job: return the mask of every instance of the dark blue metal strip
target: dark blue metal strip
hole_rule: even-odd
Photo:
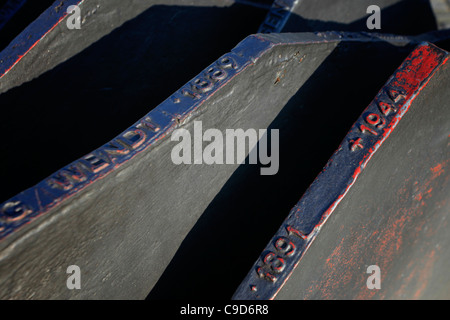
[[[432,45],[425,43],[414,50],[385,85],[353,126],[339,148],[329,161],[323,170],[291,211],[283,224],[264,250],[261,255],[235,293],[233,299],[273,299],[288,279],[315,238],[323,225],[350,189],[370,159],[388,137],[409,108],[411,103],[433,75],[438,68],[448,60],[448,53]]]
[[[223,56],[127,130],[113,140],[79,160],[68,165],[35,186],[24,191],[0,205],[0,240],[4,238],[22,226],[32,221],[80,191],[97,180],[102,178],[139,153],[153,146],[170,133],[175,128],[193,115],[199,106],[246,67],[255,63],[257,59],[272,47],[278,45],[301,43],[305,44],[342,41],[398,41],[403,43],[414,40],[403,37],[392,37],[388,36],[330,32],[314,34],[304,34],[300,43],[298,37],[286,35],[281,40],[278,34],[261,36],[255,35],[248,37],[240,43],[229,53]]]
[[[52,30],[67,16],[67,8],[72,5],[79,5],[85,0],[69,0],[62,2],[56,0],[52,6],[42,13],[39,18],[32,23],[11,42],[0,54],[0,79],[12,69],[32,48]]]
[[[139,153],[152,147],[171,132],[175,128],[195,113],[197,108],[229,81],[243,70],[254,63],[262,54],[272,47],[274,43],[256,36],[250,36],[240,43],[229,53],[223,56],[183,87],[122,134],[100,148],[65,167],[32,188],[28,189],[2,204],[0,208],[0,239],[3,239],[22,226],[33,221],[36,217],[40,216],[94,182],[102,178]]]

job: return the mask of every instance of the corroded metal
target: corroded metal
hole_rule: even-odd
[[[248,37],[231,52],[222,57],[114,140],[60,170],[35,186],[19,194],[1,205],[1,242],[0,271],[2,286],[1,298],[89,298],[143,298],[157,282],[189,232],[237,167],[225,165],[221,170],[205,165],[187,168],[173,165],[170,160],[171,144],[168,137],[176,127],[192,128],[193,119],[203,121],[205,127],[224,129],[232,127],[244,128],[266,128],[306,82],[320,83],[321,76],[311,77],[329,57],[329,66],[341,66],[333,62],[338,56],[343,62],[348,55],[380,46],[397,59],[407,54],[414,42],[406,38],[385,39],[366,35],[328,33],[320,35],[307,34],[291,35],[260,35]],[[69,291],[65,286],[65,268],[73,264],[80,266],[86,286],[83,291]],[[378,67],[372,79],[384,78],[391,69],[384,63],[385,69]],[[256,79],[265,79],[255,92],[252,87]],[[340,72],[326,69],[327,77]],[[260,112],[262,104],[267,107],[264,114]],[[191,189],[184,187],[194,183],[196,187]],[[353,72],[362,71],[355,67]],[[171,190],[169,198],[166,190]],[[197,196],[202,189],[202,197]]]
[[[127,101],[96,100],[98,91],[112,91],[108,84],[92,83],[81,88],[73,79],[91,77],[110,69],[110,64],[95,59],[106,47],[103,37],[126,21],[137,23],[133,18],[149,11],[157,15],[165,11],[176,22],[183,13],[198,17],[222,17],[246,16],[244,12],[229,1],[213,8],[210,1],[195,2],[199,8],[189,5],[192,1],[149,1],[130,6],[121,1],[58,1],[0,54],[0,104],[9,112],[27,113],[20,130],[10,123],[14,116],[4,116],[2,124],[7,135],[13,132],[16,140],[6,141],[4,161],[9,161],[7,181],[27,183],[38,167],[48,174],[62,167],[51,162],[67,153],[63,165],[76,158],[70,151],[84,145],[89,153],[0,205],[0,298],[144,298],[150,290],[149,298],[193,297],[191,290],[195,287],[195,297],[210,297],[216,287],[222,288],[214,297],[229,297],[248,270],[247,262],[253,263],[252,251],[261,249],[273,233],[268,226],[279,225],[269,210],[257,210],[262,205],[252,205],[258,216],[227,213],[226,218],[211,218],[214,205],[231,180],[244,179],[251,187],[268,185],[256,179],[248,179],[234,166],[215,168],[208,166],[176,167],[170,160],[170,135],[177,127],[192,129],[193,120],[202,120],[205,126],[224,130],[231,127],[248,128],[265,128],[269,126],[291,130],[299,126],[311,129],[304,140],[295,139],[295,146],[307,146],[311,156],[319,163],[333,145],[331,136],[343,137],[342,124],[353,120],[351,110],[359,110],[371,87],[378,88],[420,40],[444,41],[450,37],[444,33],[432,33],[415,37],[337,32],[289,35],[258,35],[249,37],[213,64],[154,109],[161,99],[147,95],[148,90],[166,97],[178,87],[183,75],[190,78],[189,70],[208,58],[192,44],[198,33],[183,38],[182,54],[175,54],[163,46],[174,43],[165,33],[146,32],[145,40],[136,52],[133,41],[125,42],[126,58],[109,50],[107,54],[127,63],[122,70],[115,64],[124,87],[133,89]],[[375,131],[392,123],[395,117],[386,105],[379,110],[387,113],[386,118],[369,113],[358,129],[362,134],[351,138],[349,152],[361,154]],[[216,30],[208,23],[208,31],[221,30],[225,36],[208,38],[202,21],[197,21],[205,51],[212,55],[239,28],[224,30],[218,20]],[[103,143],[122,130],[117,119],[131,115],[131,98],[144,102],[146,115],[111,141]],[[289,20],[289,13],[296,2],[277,1],[272,8],[272,25],[278,29]],[[82,30],[65,29],[66,9],[71,4],[79,4],[84,14]],[[49,110],[66,110],[60,119],[40,108],[38,114],[33,100],[50,82],[52,91],[44,98],[57,107]],[[83,291],[69,291],[65,286],[67,266],[75,264],[82,268]],[[337,92],[346,90],[339,83],[343,73],[350,79],[366,78],[365,85],[354,83],[350,102]],[[149,34],[160,38],[161,59],[147,59]],[[294,254],[285,238],[271,243],[287,255]],[[417,198],[425,201],[432,191],[442,186],[430,184],[426,190],[418,190]],[[287,178],[282,183],[297,197],[298,180]],[[266,1],[236,1],[241,4],[266,10]],[[314,94],[326,109],[319,118],[312,98]],[[210,239],[227,237],[231,227],[237,238],[219,243]],[[269,290],[252,284],[250,289],[263,297]],[[108,35],[109,40],[131,36],[133,31]],[[445,162],[431,168],[442,179]],[[81,62],[108,66],[102,69],[84,68]],[[205,218],[215,237],[204,237]],[[79,97],[75,108],[66,108],[66,100]],[[294,228],[290,233],[308,238],[307,231]],[[322,92],[332,90],[335,100],[324,100]],[[11,108],[11,102],[34,108],[22,110]],[[32,135],[34,144],[25,148],[20,144]],[[390,92],[389,99],[402,99],[403,93]],[[240,262],[230,273],[228,264],[230,260]],[[268,264],[276,263],[274,255],[265,255]],[[246,223],[259,232],[250,233],[243,227]],[[320,136],[315,133],[313,123],[320,123]],[[192,260],[202,261],[202,267],[190,264]],[[141,31],[127,24],[123,30]],[[295,158],[299,152],[291,150],[290,157]],[[269,199],[287,199],[270,194]],[[329,106],[346,111],[336,113]],[[209,254],[207,261],[203,259],[204,252],[199,247]],[[87,120],[94,120],[95,125],[87,126]],[[345,183],[340,185],[331,191],[338,192]],[[314,173],[315,167],[311,165],[306,169]],[[41,130],[32,131],[37,122]],[[299,158],[297,165],[308,164]],[[156,67],[164,64],[164,73]],[[62,85],[68,76],[72,82]],[[282,138],[284,143],[292,145],[290,140]],[[109,15],[117,18],[110,24]],[[145,24],[146,29],[158,24]]]
[[[2,234],[2,284],[0,291],[2,297],[107,297],[140,298],[145,297],[207,201],[197,201],[194,194],[174,190],[174,180],[158,181],[170,171],[180,180],[196,180],[190,172],[166,169],[170,156],[152,160],[151,171],[157,176],[136,176],[128,181],[120,180],[131,176],[120,174],[113,179],[120,165],[122,171],[138,157],[144,171],[150,169],[139,153],[152,148],[152,158],[161,150],[156,147],[167,135],[181,117],[206,100],[195,98],[209,90],[200,89],[192,99],[182,94],[180,101],[169,99],[166,103],[176,110],[182,110],[182,114],[171,114],[164,108],[147,117],[112,141],[108,141],[151,110],[222,53],[226,52],[250,32],[254,32],[266,13],[263,6],[249,6],[231,1],[135,1],[132,5],[123,1],[57,1],[0,53],[2,121],[0,127],[6,132],[17,127],[10,119],[20,119],[21,132],[8,142],[2,157],[2,181],[8,181],[8,188],[3,188],[2,201],[44,179],[39,185],[22,193],[16,200],[6,201],[2,206],[1,230]],[[84,293],[70,292],[64,285],[66,263],[77,264],[91,275],[84,279],[92,281]],[[66,26],[68,5],[79,4],[81,11],[81,30],[69,30]],[[112,209],[100,188],[91,193],[93,184],[101,181],[120,194]],[[220,61],[214,64],[228,80],[235,74],[234,64]],[[142,218],[153,226],[121,236],[131,224],[137,226]],[[52,272],[52,280],[55,292],[39,281],[47,278],[47,272]],[[72,221],[78,215],[74,212],[88,213],[85,225]],[[191,202],[192,213],[185,222],[182,206]],[[139,256],[140,271],[130,269],[129,260]],[[92,210],[86,207],[93,197],[99,201],[100,208]],[[177,200],[164,198],[170,188]],[[236,20],[235,24],[224,29],[224,21]],[[111,264],[114,251],[122,257]],[[123,292],[114,287],[119,278],[122,288]],[[238,62],[248,63],[249,58],[238,57]],[[229,167],[220,179],[224,179],[233,168]],[[139,47],[141,54],[131,50],[130,46]],[[84,154],[88,155],[68,166],[71,162]],[[146,269],[142,264],[147,258],[150,265]],[[124,269],[118,273],[118,260]],[[140,109],[133,107],[133,102],[141,104]],[[22,267],[11,268],[22,260]],[[22,249],[10,249],[18,244]],[[100,265],[98,272],[90,273]],[[174,210],[176,215],[166,214]],[[99,92],[104,98],[98,100]],[[92,151],[102,145],[101,150]],[[144,196],[148,192],[154,196]]]
[[[66,23],[69,18],[66,10],[74,1],[56,2],[14,40],[0,55],[0,103],[2,110],[0,125],[3,135],[17,128],[15,122],[8,119],[21,119],[21,130],[16,131],[15,138],[8,141],[5,154],[1,162],[0,179],[8,182],[8,188],[1,193],[1,202],[37,183],[57,170],[106,143],[167,98],[171,94],[192,78],[209,63],[232,48],[247,35],[255,31],[265,15],[266,9],[237,3],[232,0],[221,1],[192,1],[184,0],[162,1],[136,1],[131,5],[123,1],[115,0],[95,1],[88,0],[78,4],[80,8],[81,29],[68,29]],[[237,22],[224,29],[223,24],[232,19]]]
[[[234,299],[273,299],[279,294],[281,299],[295,299],[316,298],[324,299],[387,298],[448,298],[448,251],[446,247],[450,240],[440,222],[446,221],[449,187],[447,169],[450,156],[449,141],[449,103],[447,87],[450,79],[448,64],[449,53],[425,42],[416,48],[388,81],[353,126],[323,170],[298,202],[264,250],[234,295]],[[382,290],[370,290],[366,287],[367,265],[379,265],[382,271]],[[319,244],[313,243],[317,237]]]
[[[22,84],[39,76],[73,57],[108,35],[115,30],[129,27],[128,31],[133,38],[138,34],[145,34],[144,41],[147,48],[149,40],[159,44],[153,46],[153,50],[158,53],[164,49],[171,50],[167,37],[179,35],[172,29],[181,28],[186,28],[185,23],[189,24],[193,36],[183,36],[192,40],[195,47],[194,34],[201,31],[204,39],[210,39],[213,30],[216,37],[222,33],[230,37],[223,42],[233,41],[228,50],[247,35],[256,31],[267,10],[263,0],[257,1],[242,2],[231,0],[216,0],[212,1],[204,0],[166,0],[134,1],[132,5],[123,1],[115,0],[69,0],[65,1],[56,1],[34,21],[23,30],[19,31],[17,36],[0,54],[0,93]],[[77,5],[80,9],[81,29],[70,30],[65,24],[72,14],[67,14],[67,9],[73,5]],[[36,1],[29,1],[24,7],[31,6],[30,10],[39,10],[47,1],[40,1],[40,5],[35,5]],[[239,21],[233,27],[228,26],[227,31],[223,27],[223,20],[234,19]],[[147,34],[143,32],[144,27],[137,25],[130,28],[130,23],[138,24],[141,20],[145,21]],[[170,58],[174,55],[181,55],[174,49],[163,53]],[[189,51],[195,49],[186,46],[186,56],[190,56]],[[215,47],[214,41],[210,48],[205,49],[206,53]],[[113,51],[121,51],[127,48],[114,48]],[[129,47],[137,43],[125,43]],[[208,30],[202,30],[205,25],[209,26]],[[256,6],[261,1],[262,5]],[[242,21],[245,16],[247,21]],[[14,69],[13,74],[8,74]]]

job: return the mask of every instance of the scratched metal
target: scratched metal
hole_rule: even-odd
[[[449,180],[450,138],[449,91],[450,71],[448,62],[439,67],[411,104],[410,108],[400,121],[394,131],[371,159],[353,186],[330,217],[290,278],[278,294],[276,299],[450,299],[450,279],[448,272],[450,265],[448,222],[450,185]],[[381,273],[381,290],[369,290],[365,284],[369,276],[366,268],[371,265],[379,266]]]
[[[274,299],[279,292],[281,299],[330,298],[449,298],[448,249],[449,239],[444,229],[435,224],[446,223],[448,205],[449,175],[445,174],[449,158],[449,112],[447,88],[449,81],[448,52],[425,42],[416,48],[387,82],[350,130],[340,146],[319,175],[292,210],[236,292],[233,299]],[[383,273],[384,289],[378,292],[369,290],[365,287],[367,276],[364,271],[368,265],[379,265]],[[334,211],[338,212],[324,232],[319,233]],[[316,238],[320,239],[318,246],[313,243]]]
[[[39,199],[31,205],[49,211],[48,203],[56,204],[66,196],[89,198],[86,194],[78,191],[100,178],[104,178],[104,173],[133,157],[140,147],[147,148],[168,133],[164,130],[153,138],[152,133],[176,124],[175,116],[165,112],[156,112],[152,119],[143,118],[136,127],[126,131],[114,141],[105,143],[149,111],[191,78],[206,65],[205,61],[212,61],[258,27],[266,12],[255,6],[236,4],[232,1],[140,1],[128,2],[107,0],[78,2],[82,13],[82,30],[69,30],[65,27],[66,7],[76,2],[58,1],[16,39],[2,54],[4,71],[0,82],[5,91],[1,96],[3,110],[11,116],[3,115],[1,128],[6,132],[18,126],[6,119],[18,118],[11,115],[21,108],[20,113],[28,115],[29,119],[22,123],[24,131],[13,139],[4,154],[8,155],[7,165],[2,173],[8,175],[9,188],[4,188],[2,192],[7,193],[22,183],[25,189],[36,183],[30,178],[36,173],[45,174],[40,180],[83,154],[70,157],[72,151],[87,153],[104,144],[109,163],[105,171],[103,161],[88,156],[62,170],[52,178],[45,179],[46,190],[37,188],[34,195]],[[156,267],[150,266],[139,278],[150,272],[148,279],[150,283],[139,288],[141,297],[145,297],[171,253],[180,244],[171,245],[166,236],[153,232],[151,241],[143,242],[139,246],[154,245],[153,251],[161,251],[160,257],[152,262]],[[106,69],[110,71],[112,65],[116,67],[116,85],[128,91],[128,98],[124,93],[124,103],[96,101],[96,92],[91,92],[98,86],[105,87],[112,81],[110,76],[106,85],[94,79],[106,80],[97,74]],[[162,177],[157,177],[140,184],[135,190],[146,188],[154,195],[146,200],[154,205],[164,193],[172,187],[174,182],[155,183]],[[123,224],[124,228],[129,223],[137,223],[141,218],[128,222],[129,216],[118,219],[128,211],[120,209],[120,201],[132,206],[140,199],[126,191],[116,207],[116,215],[105,224]],[[103,201],[102,208],[85,220],[94,219],[93,225],[74,237],[82,237],[76,246],[83,246],[94,229],[98,236],[106,230],[99,225],[105,210]],[[21,221],[20,208],[11,208],[11,204],[2,207],[2,231],[8,231],[3,227],[10,221],[14,223]],[[114,292],[108,285],[116,283],[117,276],[114,272],[108,283],[105,278],[104,268],[100,268],[101,279],[107,286],[98,292],[86,291],[88,297]],[[187,221],[186,226],[172,217],[160,219],[162,223],[172,219],[175,227],[159,228],[184,233],[189,229],[191,221]],[[21,287],[20,272],[11,278],[20,279],[12,288],[2,283],[0,293],[15,295],[14,290]],[[67,97],[76,94],[79,89],[84,103],[73,103],[74,108],[67,108]],[[218,67],[222,73],[218,76],[232,76],[234,71],[230,64],[217,62]],[[168,35],[174,35],[181,26],[186,35],[175,44]],[[58,252],[55,248],[60,239],[47,245],[41,252]],[[30,224],[30,228],[46,226],[53,218],[44,217],[38,224]],[[140,100],[146,109],[133,110],[132,100]],[[233,17],[240,21],[225,30],[222,26]],[[165,203],[151,213],[158,215],[169,204]],[[36,287],[28,284],[23,296],[29,295]],[[140,54],[135,50],[130,57],[130,46],[139,45]],[[73,255],[74,246],[69,245],[66,249],[59,249]],[[161,170],[153,168],[152,172],[158,175],[166,164],[158,163]],[[144,43],[134,43],[122,39],[145,39]],[[172,103],[177,107],[186,106],[186,100]],[[71,232],[72,227],[67,226],[55,232]],[[108,97],[121,95],[111,90],[105,93]],[[104,264],[111,258],[100,254],[102,258],[100,264]],[[33,96],[29,103],[22,103],[21,98]],[[45,271],[41,267],[39,279],[45,279]],[[93,260],[99,261],[96,254],[87,264],[94,265]],[[202,33],[201,46],[193,45],[199,43],[198,32]],[[79,254],[92,254],[89,250],[85,252],[78,247]],[[121,284],[128,277],[123,269]],[[40,116],[30,116],[35,110],[40,110]],[[203,202],[190,206],[196,212],[202,210],[195,208]],[[76,85],[77,81],[88,81],[87,85]],[[106,57],[102,56],[104,48],[110,49]],[[121,241],[115,245],[117,251],[125,241]],[[171,201],[181,206],[184,195],[178,201]],[[118,48],[114,45],[126,42],[126,46]],[[143,138],[147,139],[146,145],[139,146]],[[73,207],[72,203],[65,202],[60,205]],[[60,133],[54,134],[60,124],[62,125]],[[25,203],[24,214],[29,213],[29,209]],[[147,219],[156,220],[155,215],[149,215]],[[139,251],[134,257],[146,256]],[[102,134],[108,138],[96,141]],[[30,220],[24,218],[22,225],[26,225]],[[79,209],[85,212],[86,207],[81,204]],[[175,242],[180,241],[180,236],[174,236]],[[71,59],[68,63],[59,63],[65,59]],[[160,247],[158,236],[164,239]],[[171,158],[160,157],[167,163]],[[133,185],[122,181],[124,187]],[[185,192],[193,201],[195,196]],[[154,150],[152,156],[157,157],[158,151]],[[144,234],[149,230],[142,229],[139,233]],[[32,251],[33,245],[27,245],[28,250]],[[52,295],[51,290],[41,294]],[[27,141],[31,134],[33,142]],[[136,249],[127,248],[126,253]],[[208,89],[199,89],[199,94]],[[170,20],[169,26],[162,24]],[[5,159],[4,155],[1,160],[3,166]],[[46,265],[51,269],[53,262]],[[59,214],[66,210],[59,208]],[[8,272],[1,272],[5,278]],[[129,92],[130,85],[132,90],[131,98]],[[12,237],[21,238],[13,233]],[[2,201],[10,197],[3,196]],[[55,142],[54,138],[63,140]],[[3,242],[5,248],[9,243]],[[159,59],[151,59],[159,55]],[[208,24],[208,30],[203,29]],[[49,108],[53,102],[54,108]],[[111,46],[111,39],[115,40]]]
[[[354,32],[372,31],[385,33],[414,35],[438,29],[433,8],[428,0],[383,0],[374,2],[369,0],[275,0],[265,20],[260,27],[259,32],[263,33],[296,32],[341,31]],[[368,30],[366,23],[369,16],[366,12],[368,7],[375,4],[380,7],[382,23],[381,30]]]
[[[209,166],[180,167],[172,164],[170,158],[171,144],[168,137],[173,130],[181,125],[192,129],[192,119],[204,120],[204,126],[222,129],[233,127],[245,128],[266,128],[291,98],[330,54],[341,44],[371,48],[379,45],[396,52],[408,51],[413,42],[405,38],[387,38],[356,34],[324,33],[320,35],[315,34],[250,36],[229,53],[222,57],[118,137],[79,160],[65,167],[33,187],[12,198],[1,205],[0,297],[8,298],[143,298],[155,284],[196,221],[236,168],[236,166],[226,166],[219,171]],[[68,292],[64,285],[66,279],[65,268],[72,263],[87,271],[83,276],[86,289]],[[267,78],[256,90],[250,90],[256,79]],[[188,189],[179,186],[190,185],[197,180],[196,188]],[[264,114],[260,112],[261,105],[269,105]],[[167,190],[171,190],[171,198],[166,196]],[[244,96],[245,103],[229,103],[243,100]],[[202,189],[202,198],[197,194]],[[276,101],[267,97],[278,97]],[[240,82],[246,85],[235,86]]]

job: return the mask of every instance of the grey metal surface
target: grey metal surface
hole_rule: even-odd
[[[136,52],[132,53],[132,49],[141,44],[141,51],[148,47],[151,42],[155,46],[164,46],[164,53],[170,56],[177,54],[181,56],[173,40],[176,36],[178,46],[182,46],[186,49],[191,50],[198,47],[195,42],[190,45],[179,41],[197,38],[200,33],[207,42],[212,36],[210,32],[214,31],[214,36],[225,42],[233,41],[232,34],[238,31],[241,39],[250,33],[256,33],[258,26],[252,26],[253,19],[257,19],[259,24],[266,11],[264,7],[249,6],[248,4],[237,3],[233,0],[218,0],[214,1],[200,0],[153,0],[149,1],[133,0],[124,1],[114,0],[85,0],[78,2],[81,12],[82,25],[80,30],[69,30],[66,25],[67,17],[57,23],[49,33],[29,52],[21,59],[21,63],[16,65],[7,75],[0,74],[0,93],[33,79],[86,49],[118,28],[126,29],[136,42],[126,42],[127,48],[114,47],[109,49],[116,51],[128,49],[130,58],[135,58]],[[57,1],[49,14],[64,12],[69,5],[63,2],[60,7]],[[236,19],[236,24],[232,27],[225,29],[221,26],[230,19]],[[28,30],[31,35],[42,21],[38,21],[38,26],[31,24]],[[106,55],[95,57],[99,63]],[[118,46],[123,44],[124,39],[119,39]],[[146,23],[146,29],[138,24]],[[191,29],[183,30],[188,24]],[[235,39],[232,46],[239,41]],[[212,42],[210,48],[216,47]],[[187,34],[180,37],[180,33]]]
[[[16,208],[29,208],[23,216],[5,220],[6,216],[11,214],[9,201],[3,204],[2,232],[5,236],[1,243],[0,270],[1,298],[76,298],[143,298],[160,281],[150,297],[165,297],[167,292],[160,290],[171,270],[177,270],[178,255],[189,238],[200,239],[206,233],[196,233],[200,221],[232,175],[238,166],[174,166],[170,159],[171,144],[168,138],[172,130],[180,125],[189,129],[194,119],[203,121],[204,128],[267,128],[287,105],[285,116],[277,120],[276,126],[294,129],[302,119],[309,124],[313,118],[302,117],[301,105],[313,97],[326,78],[339,75],[345,61],[353,54],[376,52],[375,48],[391,55],[392,64],[386,64],[383,58],[378,66],[362,63],[347,70],[361,75],[365,73],[364,65],[374,72],[371,81],[382,83],[413,46],[407,39],[395,38],[385,40],[381,37],[327,33],[320,35],[306,34],[278,36],[250,37],[235,48],[231,56],[236,62],[235,67],[225,66],[228,76],[197,100],[183,95],[181,89],[148,115],[159,130],[147,130],[145,143],[125,155],[102,158],[109,164],[96,171],[94,162],[83,169],[88,180],[75,182],[69,190],[57,190],[47,179],[11,200]],[[226,248],[227,253],[243,257],[242,265],[237,265],[219,250],[218,255],[208,254],[209,263],[227,262],[214,268],[193,268],[197,272],[209,272],[195,290],[196,297],[211,296],[211,292],[201,290],[218,284],[210,282],[211,274],[231,268],[236,270],[220,280],[225,289],[216,295],[225,294],[229,297],[248,269],[246,262],[250,264],[254,257],[246,248],[259,248],[251,240],[246,246]],[[247,229],[236,228],[236,238],[230,244],[240,241],[238,234],[264,244],[276,224],[266,222],[282,219],[285,212],[281,210],[276,218],[268,207],[258,213],[263,218],[256,227],[267,228],[259,235],[249,237]],[[83,271],[84,290],[79,291],[67,291],[65,267],[76,263]],[[192,287],[163,286],[173,296],[190,294]],[[295,179],[284,184],[294,194],[298,198],[298,184]],[[355,99],[369,99],[373,91],[360,90]],[[105,155],[105,146],[91,153],[97,158]],[[327,158],[335,143],[330,140],[329,149],[319,149]],[[205,248],[223,246],[223,243],[204,243]],[[355,112],[345,100],[337,100],[351,112]],[[254,220],[252,215],[241,215],[248,223]],[[214,231],[221,233],[226,231],[225,226]],[[299,91],[302,87],[317,90]],[[336,120],[330,113],[327,121]],[[183,88],[191,90],[192,82]],[[221,59],[214,66],[224,65]],[[238,217],[234,213],[229,222]],[[192,269],[185,264],[180,268]],[[286,123],[289,118],[297,120]],[[208,220],[214,215],[210,211]],[[190,278],[195,279],[189,270]]]
[[[0,178],[9,185],[0,195],[2,201],[32,186],[57,170],[104,144],[123,131],[191,79],[207,65],[232,48],[249,34],[255,33],[267,10],[230,1],[110,1],[88,0],[80,4],[83,23],[80,30],[67,30],[65,18],[28,52],[7,74],[0,78],[2,114],[0,118],[0,131],[4,134],[15,130],[15,138],[4,142],[5,153],[0,160]],[[236,21],[232,26],[222,27],[230,20]],[[41,31],[43,22],[31,31]],[[67,7],[61,7],[59,13],[63,12]],[[17,130],[19,121],[21,129]]]
[[[438,93],[448,86],[448,52],[428,44],[422,44],[412,52],[376,96],[356,122],[321,172],[291,211],[279,229],[265,247],[234,295],[234,299],[272,299],[285,292],[280,299],[296,299],[319,298],[323,299],[404,298],[448,298],[448,279],[444,270],[448,269],[448,252],[445,248],[450,241],[440,223],[444,224],[447,217],[448,177],[446,168],[449,157],[448,145],[449,111],[446,94]],[[370,290],[366,286],[368,265],[380,265],[382,272],[383,290]],[[327,225],[336,211],[341,217],[340,223]],[[318,249],[314,240],[322,237],[323,231],[325,240]],[[313,257],[314,262],[304,265],[304,258]],[[419,287],[414,281],[423,280]]]
[[[355,184],[324,226],[316,240],[311,246],[290,278],[278,294],[277,299],[450,299],[450,277],[448,273],[450,262],[448,223],[450,206],[449,198],[450,190],[449,179],[450,139],[450,129],[449,100],[450,71],[448,63],[437,72],[411,105],[410,110],[399,123],[396,129],[386,142],[372,158]],[[369,290],[365,284],[369,276],[366,272],[369,265],[379,265],[381,272],[381,290]]]
[[[85,15],[82,30],[67,30],[64,19],[0,79],[0,102],[6,111],[1,124],[5,134],[16,132],[6,143],[7,156],[2,158],[2,179],[10,183],[2,201],[32,185],[36,185],[2,204],[0,224],[0,298],[66,299],[93,299],[230,298],[256,257],[332,153],[347,130],[386,79],[420,40],[441,41],[449,38],[446,33],[431,33],[414,38],[360,34],[330,33],[251,36],[233,51],[236,69],[226,66],[219,60],[211,66],[223,68],[228,76],[193,102],[179,92],[171,94],[203,67],[256,28],[269,6],[268,1],[169,2],[123,2],[98,0],[79,3]],[[281,130],[281,156],[284,161],[280,174],[270,179],[260,178],[247,166],[174,166],[169,158],[172,145],[168,136],[179,126],[192,130],[193,120],[202,120],[205,128],[277,128]],[[365,30],[365,3],[359,1],[360,11],[340,10],[351,2],[334,1],[319,9],[317,2],[298,2],[301,13],[290,15],[284,30]],[[421,33],[436,28],[427,1],[417,1],[408,9],[402,1],[384,1],[382,17],[391,17],[404,9],[402,18],[386,24],[382,32]],[[285,298],[331,298],[344,296],[342,290],[329,291],[323,281],[298,286],[296,281],[312,280],[307,273],[295,273],[278,297]],[[126,132],[141,128],[145,134],[143,145],[129,144],[127,154],[117,156],[111,149],[123,136],[103,144],[146,113],[151,118],[144,117]],[[67,265],[80,265],[84,284],[82,291],[68,291],[65,285]],[[87,153],[91,155],[73,163],[85,178],[66,179],[70,165],[52,173]],[[426,241],[422,233],[419,238],[409,237],[407,241],[425,243],[416,251],[408,250],[407,258],[415,258],[424,253]],[[416,276],[436,284],[435,276],[420,273],[414,265]],[[322,257],[310,253],[311,265],[319,265]],[[388,261],[384,266],[389,267],[399,277],[399,267]],[[419,26],[410,25],[419,12],[423,20]],[[444,259],[435,260],[437,269],[445,267]],[[20,129],[10,119],[21,119]],[[223,28],[231,18],[234,27]],[[153,107],[168,96],[166,101],[152,111]],[[191,81],[184,89],[193,90]],[[333,273],[322,266],[323,272]]]

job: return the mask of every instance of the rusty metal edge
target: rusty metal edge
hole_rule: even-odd
[[[272,43],[255,36],[250,36],[243,41],[231,52],[223,56],[193,80],[188,83],[123,133],[108,143],[80,159],[68,165],[46,179],[5,202],[0,207],[0,240],[47,212],[94,182],[101,179],[111,172],[143,151],[154,146],[180,124],[185,122],[195,111],[202,104],[219,89],[256,60],[271,47]],[[213,81],[206,75],[211,68],[215,70],[221,70],[226,77],[217,81]],[[194,82],[198,79],[205,79],[210,86],[203,88]]]
[[[278,35],[253,35],[249,36],[239,43],[231,52],[224,55],[189,82],[120,135],[106,144],[78,160],[66,166],[34,186],[0,204],[0,244],[7,237],[25,225],[30,223],[87,187],[96,181],[101,179],[143,151],[154,147],[177,127],[189,120],[200,106],[238,74],[257,61],[260,57],[274,46],[284,44],[306,44],[347,41],[387,41],[403,43],[414,40],[404,37],[357,33],[326,32],[317,34],[309,33]],[[216,81],[208,76],[209,70],[222,70],[226,76]],[[206,83],[206,87],[200,87],[197,82]]]
[[[236,291],[232,298],[236,300],[270,300],[274,299],[293,272],[327,220],[353,185],[372,157],[393,131],[399,122],[409,109],[412,102],[432,77],[439,67],[448,61],[449,53],[429,43],[422,43],[411,53],[379,92],[350,130],[338,149],[290,213],[275,235],[270,241],[241,284]],[[380,122],[375,125],[373,121],[376,117]],[[333,192],[327,189],[328,184],[332,186]]]
[[[11,42],[5,49],[0,52],[0,80],[3,77],[17,65],[22,59],[29,52],[68,16],[67,11],[61,9],[61,1],[55,1],[52,6],[46,10]],[[71,5],[81,5],[85,0],[69,0],[64,3],[67,7]]]

